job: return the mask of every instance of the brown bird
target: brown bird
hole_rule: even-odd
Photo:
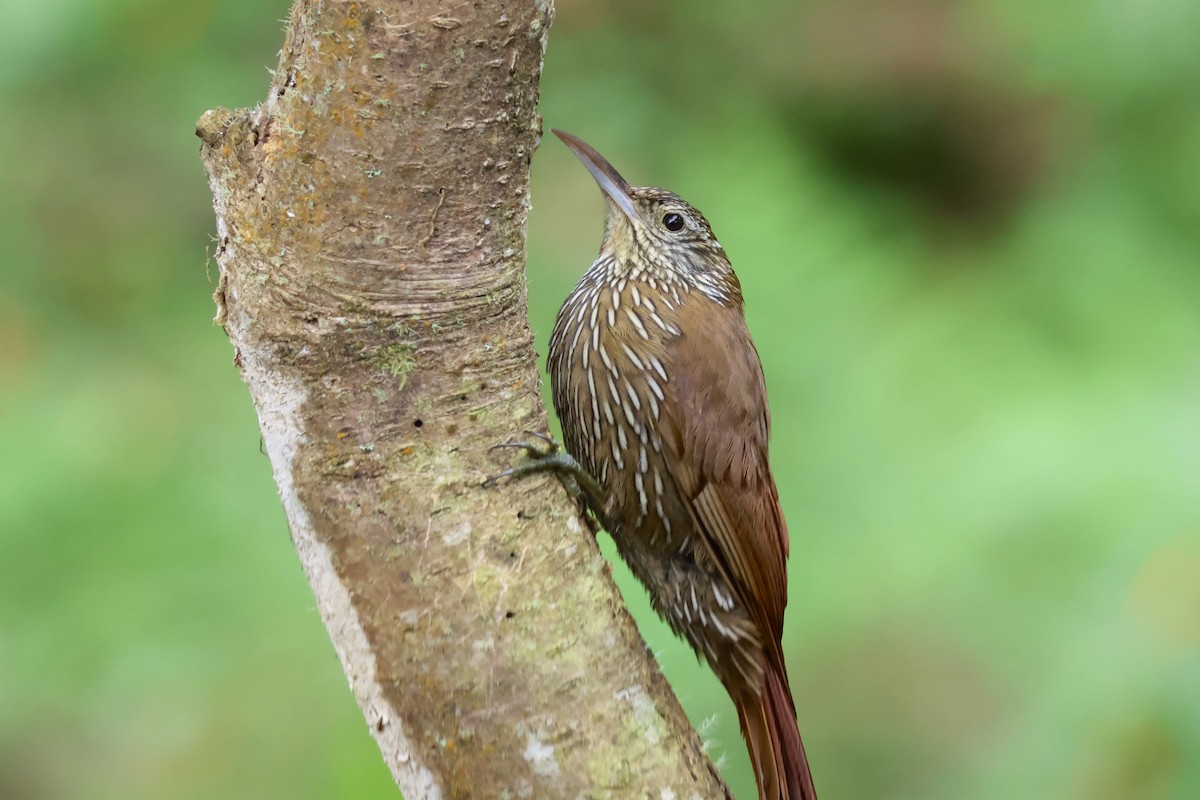
[[[745,323],[741,287],[724,250],[702,214],[675,194],[657,188],[631,187],[599,153],[576,136],[554,130],[596,179],[609,207],[601,253],[561,307],[551,338],[548,363],[554,404],[562,426],[567,453],[518,442],[536,458],[497,477],[555,470],[580,494],[612,536],[622,556],[647,588],[655,610],[708,662],[734,700],[755,772],[761,800],[813,800],[816,795],[798,728],[781,646],[787,583],[788,535],[768,457],[769,414],[761,363]]]

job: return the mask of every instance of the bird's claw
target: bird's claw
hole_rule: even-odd
[[[547,435],[527,430],[524,434],[541,440],[541,445],[526,441],[511,441],[498,444],[489,448],[489,452],[504,448],[523,449],[531,457],[537,458],[552,455],[560,451],[561,447],[558,441]]]
[[[489,453],[501,449],[517,449],[524,450],[531,462],[507,469],[500,473],[487,478],[481,485],[485,488],[492,488],[505,478],[521,475],[540,470],[540,461],[552,457],[561,452],[561,446],[559,442],[549,435],[534,431],[525,431],[524,435],[541,440],[540,444],[527,441],[511,441],[498,444],[489,448]]]
[[[520,477],[537,473],[551,472],[555,474],[573,498],[577,500],[590,530],[595,534],[603,523],[603,519],[594,519],[586,513],[589,506],[599,518],[606,505],[605,495],[602,487],[553,437],[539,432],[525,431],[526,436],[540,440],[540,444],[527,441],[512,441],[499,444],[489,448],[489,452],[504,448],[525,450],[528,460],[488,478],[480,485],[484,488],[493,488],[503,479]]]

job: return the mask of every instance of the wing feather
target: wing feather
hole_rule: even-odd
[[[768,650],[777,650],[786,602],[786,565],[788,537],[768,459],[769,419],[761,364],[740,310],[698,300],[711,308],[682,307],[676,322],[682,334],[668,343],[666,355],[671,371],[663,413],[673,481],[687,502],[707,559],[716,564],[754,620],[759,624]],[[715,314],[725,315],[725,319],[712,319]]]

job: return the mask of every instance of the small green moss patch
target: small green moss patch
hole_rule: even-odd
[[[409,375],[417,365],[414,355],[414,349],[411,345],[404,343],[397,343],[381,348],[371,360],[372,364],[394,377],[399,379],[399,388],[403,388],[406,384]]]

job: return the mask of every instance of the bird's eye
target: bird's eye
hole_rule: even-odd
[[[669,231],[676,232],[682,229],[685,223],[683,217],[677,213],[671,212],[664,215],[662,219],[662,223]]]

